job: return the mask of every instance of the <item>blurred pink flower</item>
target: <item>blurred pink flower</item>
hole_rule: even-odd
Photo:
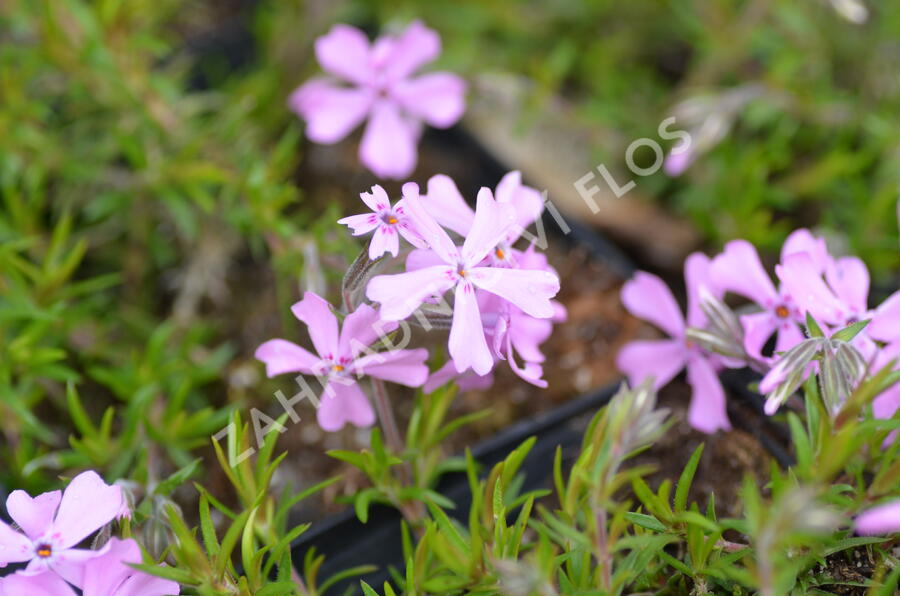
[[[663,166],[665,173],[672,178],[680,176],[693,162],[695,158],[694,152],[688,147],[679,152],[670,152],[666,157]]]
[[[493,368],[494,358],[486,340],[484,326],[475,291],[477,287],[515,305],[532,317],[549,318],[555,313],[551,301],[559,289],[559,278],[551,271],[515,269],[484,266],[484,259],[506,236],[515,219],[513,206],[495,201],[490,190],[484,187],[478,193],[475,217],[462,247],[458,248],[424,207],[415,184],[405,184],[404,189],[405,207],[417,231],[432,249],[417,257],[422,261],[405,273],[375,276],[367,285],[367,298],[381,304],[381,313],[385,319],[398,321],[409,317],[424,302],[455,288],[452,323],[449,340],[449,351],[459,373],[471,368],[479,375],[486,375]]]
[[[403,236],[406,240],[415,246],[422,248],[426,245],[415,231],[405,213],[402,198],[392,208],[388,195],[380,185],[374,185],[370,193],[361,193],[360,196],[364,203],[371,209],[373,213],[354,215],[340,219],[337,223],[347,226],[352,229],[354,236],[363,235],[375,230],[369,246],[369,259],[375,260],[387,252],[396,257],[399,251],[399,236]]]
[[[86,562],[84,567],[82,591],[83,596],[158,596],[179,594],[180,588],[176,582],[149,575],[130,567],[129,563],[138,564],[143,562],[140,547],[133,539],[122,540],[112,537],[103,548],[95,553],[95,557]],[[68,583],[52,572],[44,571],[34,575],[19,572],[0,580],[0,596],[20,596],[26,594],[30,596],[76,596],[76,592]]]
[[[726,244],[724,251],[712,260],[711,275],[715,284],[724,291],[735,293],[752,301],[761,308],[761,312],[744,315],[740,317],[744,332],[744,348],[752,358],[762,359],[762,349],[773,333],[778,333],[774,352],[785,352],[805,338],[798,324],[803,321],[803,315],[799,310],[792,296],[782,288],[777,290],[762,265],[755,247],[745,240],[735,240]]]
[[[300,321],[306,324],[317,355],[287,340],[274,338],[262,344],[255,352],[255,357],[265,363],[268,377],[293,372],[314,375],[323,379],[324,388],[317,414],[319,425],[326,431],[339,430],[348,422],[358,427],[369,427],[375,422],[375,415],[370,402],[357,383],[357,377],[364,375],[412,387],[419,387],[427,380],[428,368],[424,363],[428,355],[426,349],[404,350],[392,350],[375,353],[368,347],[382,335],[397,329],[398,323],[383,321],[376,310],[365,304],[346,317],[339,334],[337,320],[328,302],[312,292],[306,292],[302,300],[293,305],[292,312]]]
[[[360,160],[376,175],[383,178],[404,178],[413,172],[417,159],[417,144],[423,122],[438,128],[446,128],[457,122],[464,112],[466,83],[459,77],[448,72],[435,72],[412,78],[413,73],[423,65],[436,59],[440,52],[440,38],[435,32],[416,20],[400,36],[382,36],[371,45],[362,31],[348,25],[338,24],[315,42],[315,52],[321,66],[331,77],[314,78],[298,88],[289,99],[289,106],[307,122],[306,135],[315,142],[328,144],[340,141],[368,117],[368,121],[359,150]],[[340,86],[339,81],[347,82],[349,86]]]
[[[865,535],[883,535],[896,533],[900,533],[900,501],[893,501],[867,510],[855,518],[854,527],[857,533]]]
[[[807,250],[784,255],[781,264],[776,267],[776,272],[784,287],[796,298],[795,302],[804,318],[807,311],[820,323],[836,327],[843,327],[867,318],[871,322],[856,338],[853,343],[866,358],[872,358],[877,350],[873,340],[889,342],[900,340],[900,292],[895,292],[875,309],[870,309],[868,305],[870,278],[867,267],[861,259],[852,256],[833,258],[826,253],[823,259],[821,251]]]
[[[685,275],[688,292],[688,313],[686,321],[669,289],[661,279],[649,273],[639,272],[622,288],[622,300],[627,309],[634,315],[652,323],[669,335],[671,339],[634,341],[626,345],[617,355],[617,367],[627,375],[631,385],[635,386],[652,375],[656,389],[665,385],[686,367],[688,381],[693,390],[687,419],[694,428],[710,434],[719,429],[729,430],[731,426],[727,416],[724,390],[717,374],[720,363],[716,357],[689,341],[686,336],[687,327],[702,327],[706,321],[700,306],[700,299],[704,292],[721,296],[710,277],[710,260],[704,254],[694,253],[685,261]]]
[[[121,515],[124,498],[120,487],[107,485],[96,472],[86,471],[73,478],[64,491],[51,491],[33,498],[21,490],[12,491],[6,502],[8,514],[21,529],[22,533],[16,531],[6,524],[0,521],[0,568],[9,563],[29,562],[23,574],[33,575],[46,571],[54,572],[70,583],[81,587],[85,562],[98,555],[96,551],[74,548],[91,534]]]

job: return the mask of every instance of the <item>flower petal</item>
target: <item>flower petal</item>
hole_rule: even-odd
[[[32,541],[25,535],[12,529],[10,526],[0,521],[0,568],[4,567],[9,563],[23,562],[32,559],[34,555]]]
[[[693,390],[688,413],[688,421],[692,427],[703,432],[711,434],[718,430],[730,430],[731,428],[726,409],[725,393],[717,374],[714,368],[707,359],[699,355],[695,355],[688,360],[687,367],[687,379]]]
[[[176,582],[147,574],[148,573],[135,572],[121,586],[116,596],[119,594],[130,596],[159,596],[160,594],[171,595],[180,593],[180,587]]]
[[[420,21],[416,20],[410,24],[402,34],[393,40],[390,53],[385,59],[383,74],[391,81],[398,81],[409,76],[421,66],[437,58],[441,50],[441,41],[437,33],[427,27]]]
[[[377,215],[372,212],[345,217],[337,221],[338,224],[345,225],[351,229],[354,236],[366,234],[379,227],[381,223]]]
[[[407,254],[406,265],[406,271],[413,271],[430,267],[442,265],[444,262],[433,250],[427,249],[414,249]]]
[[[778,296],[775,286],[763,267],[755,247],[750,243],[744,240],[734,240],[726,244],[723,253],[713,259],[710,272],[715,284],[724,291],[736,293],[756,303],[764,309],[769,309],[773,307]]]
[[[385,253],[389,253],[395,258],[399,252],[399,234],[395,227],[388,225],[382,225],[377,228],[370,241],[369,248],[369,258],[374,261],[380,257]]]
[[[398,179],[408,177],[414,170],[417,160],[417,143],[420,130],[418,126],[402,117],[396,104],[387,100],[380,100],[374,105],[359,148],[361,162],[380,178]]]
[[[776,272],[784,287],[802,311],[807,311],[815,317],[819,323],[836,324],[842,324],[848,313],[845,307],[826,285],[816,264],[810,254],[805,252],[798,252],[786,256],[780,265],[776,266]]]
[[[463,245],[461,253],[464,261],[469,266],[479,263],[506,235],[515,220],[514,208],[508,204],[500,204],[495,201],[489,188],[483,187],[478,191],[475,215],[472,225]]]
[[[493,370],[494,358],[488,346],[475,293],[475,288],[471,283],[463,282],[457,285],[455,295],[453,318],[449,336],[449,352],[456,366],[457,372],[463,372],[470,368],[477,374],[482,376]]]
[[[769,311],[764,311],[741,316],[740,319],[744,332],[744,348],[749,356],[759,359],[763,358],[762,349],[778,327],[777,323]]]
[[[357,28],[343,24],[335,24],[328,33],[318,38],[315,43],[315,52],[319,63],[323,69],[332,74],[351,82],[362,84],[369,82],[373,75],[370,65],[370,44],[365,34]]]
[[[266,365],[266,373],[268,377],[272,377],[289,372],[298,372],[306,374],[314,374],[315,369],[321,359],[299,346],[289,341],[281,339],[272,339],[259,346],[253,356]]]
[[[44,571],[35,575],[19,572],[0,579],[0,595],[7,596],[25,595],[32,596],[76,596],[76,592],[60,577],[51,571]]]
[[[403,184],[403,204],[405,213],[413,228],[429,248],[439,255],[444,262],[455,267],[460,259],[459,251],[445,230],[439,224],[426,207],[427,197],[420,197],[418,186],[414,183]]]
[[[296,318],[307,325],[309,334],[314,346],[320,357],[328,359],[332,358],[337,354],[338,342],[338,323],[329,303],[321,297],[310,291],[306,291],[302,300],[294,304],[290,309]]]
[[[357,383],[346,378],[343,382],[333,380],[325,387],[317,414],[317,420],[322,429],[328,431],[338,431],[348,422],[359,428],[369,427],[375,423],[375,414],[369,401]]]
[[[560,286],[559,277],[548,271],[482,267],[476,267],[467,271],[467,278],[476,286],[508,301],[529,315],[538,318],[550,318],[556,312],[550,300],[558,293]]]
[[[653,274],[639,271],[623,287],[621,294],[622,302],[630,313],[639,318],[649,321],[673,337],[681,338],[684,334],[684,320],[679,308],[670,290],[662,280]]]
[[[507,244],[512,244],[521,236],[523,232],[539,218],[544,209],[543,195],[535,189],[522,184],[521,179],[521,172],[515,171],[506,174],[501,180],[496,189],[495,197],[498,202],[511,204],[515,211],[515,222],[508,233],[506,240]]]
[[[423,348],[411,350],[393,350],[365,356],[356,361],[353,365],[360,371],[372,377],[404,385],[410,387],[418,387],[423,385],[428,378],[428,368],[425,364],[428,357],[428,351]]]
[[[805,252],[809,255],[811,262],[816,273],[820,274],[825,271],[831,259],[824,239],[813,235],[808,229],[801,228],[792,232],[784,242],[781,253],[781,260],[792,254]]]
[[[356,310],[345,317],[340,333],[338,353],[339,357],[354,360],[362,354],[366,353],[369,348],[378,338],[394,331],[397,327],[397,323],[382,320],[378,311],[368,304],[361,304]]]
[[[884,535],[900,532],[900,500],[895,501],[871,508],[857,516],[854,522],[854,527],[857,533],[865,535]]]
[[[794,347],[804,340],[805,336],[797,324],[792,321],[787,321],[780,324],[777,331],[778,335],[776,339],[775,349],[776,353],[782,353],[786,352]]]
[[[400,81],[392,88],[391,93],[407,112],[437,128],[446,128],[456,123],[465,111],[465,98],[466,82],[457,75],[445,72],[435,72],[412,79]]]
[[[64,547],[69,549],[100,528],[117,518],[123,509],[124,499],[120,486],[106,484],[95,471],[86,471],[75,477],[64,490],[52,528],[52,532],[60,534],[59,543]]]
[[[550,319],[539,319],[523,314],[512,316],[509,334],[512,345],[525,361],[539,363],[546,359],[538,347],[551,335],[553,326]]]
[[[370,280],[366,289],[366,294],[369,299],[380,304],[381,315],[385,320],[397,321],[407,318],[427,299],[437,295],[441,295],[456,284],[453,268],[443,265],[439,265],[395,275],[379,275]]]
[[[107,595],[116,594],[116,590],[129,576],[137,571],[125,564],[128,563],[139,564],[143,562],[142,554],[139,545],[132,539],[123,540],[112,537],[102,549],[85,565],[82,588],[85,593]],[[128,596],[132,596],[129,591]]]
[[[715,283],[711,275],[711,260],[704,254],[696,252],[688,256],[685,262],[685,277],[687,292],[687,325],[693,327],[703,327],[706,323],[706,315],[702,312],[701,301],[704,291],[718,298],[722,297],[722,292]]]
[[[875,311],[874,315],[870,323],[867,327],[866,332],[872,337],[879,340],[888,342],[900,339],[900,291],[897,291],[886,299]]]
[[[288,101],[289,107],[306,121],[306,135],[312,141],[323,144],[333,144],[343,139],[362,122],[373,105],[374,97],[371,91],[364,89],[356,89],[337,87],[327,81],[320,79],[313,79],[300,87],[292,93]]]
[[[825,273],[826,281],[837,296],[856,316],[861,315],[868,310],[868,298],[870,282],[869,272],[863,261],[855,257],[845,257],[837,259],[826,268]]]
[[[35,540],[50,528],[62,495],[60,490],[43,493],[33,498],[22,490],[14,490],[9,496],[6,502],[7,510],[10,516],[29,538]]]
[[[427,211],[441,225],[464,237],[469,233],[476,214],[462,196],[455,183],[450,177],[439,173],[429,179],[427,185],[427,193],[420,201]]]
[[[649,377],[654,377],[654,388],[659,389],[670,381],[684,368],[687,358],[687,348],[681,340],[675,339],[667,340],[635,341],[628,343],[621,349],[616,358],[616,367],[627,376],[632,387],[637,386]]]
[[[77,587],[82,588],[86,563],[97,557],[100,551],[96,551],[85,549],[80,549],[70,548],[54,554],[53,558],[49,560],[48,566],[51,570],[71,584]]]
[[[370,192],[364,192],[360,193],[360,197],[367,207],[377,214],[387,210],[391,207],[389,196],[382,186],[378,185],[373,185]]]

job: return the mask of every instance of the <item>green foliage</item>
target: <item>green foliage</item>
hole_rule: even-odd
[[[288,513],[297,503],[333,483],[336,479],[324,482],[293,495],[276,496],[271,493],[270,482],[273,474],[286,455],[273,456],[278,433],[269,433],[255,458],[247,458],[233,467],[226,452],[248,449],[252,435],[248,424],[243,424],[236,413],[232,421],[236,432],[228,437],[228,444],[224,450],[216,440],[214,446],[219,463],[237,494],[240,506],[238,510],[230,509],[199,484],[199,529],[190,529],[178,508],[172,505],[165,507],[164,520],[174,538],[166,552],[176,563],[171,567],[143,566],[144,571],[179,582],[201,596],[222,596],[230,594],[286,596],[290,594],[315,596],[339,579],[371,571],[368,567],[349,569],[319,584],[317,575],[324,558],[309,553],[301,575],[291,558],[291,544],[309,528],[309,524],[288,527]],[[217,518],[226,521],[217,524]],[[139,506],[138,513],[146,510]]]
[[[450,516],[440,501],[427,501],[427,515],[403,525],[405,570],[394,570],[394,585],[384,584],[382,594],[617,594],[640,593],[681,594],[781,594],[830,593],[829,589],[856,584],[822,572],[821,567],[857,551],[874,561],[875,575],[863,584],[871,594],[892,594],[898,561],[892,549],[896,541],[886,537],[860,537],[847,530],[847,514],[889,496],[900,497],[900,443],[894,441],[888,449],[880,449],[888,433],[900,429],[900,420],[879,420],[866,416],[849,417],[838,425],[831,416],[817,414],[823,408],[813,382],[808,384],[806,423],[793,412],[788,416],[798,463],[786,471],[772,464],[770,482],[762,489],[749,477],[744,480],[740,496],[744,514],[737,518],[718,518],[713,494],[704,506],[690,501],[691,487],[704,453],[703,444],[695,450],[675,484],[665,479],[653,490],[643,478],[652,468],[625,465],[630,457],[653,443],[667,427],[665,411],[655,410],[655,397],[647,386],[621,391],[589,424],[580,453],[567,470],[558,451],[554,471],[555,494],[542,490],[521,492],[521,466],[535,442],[530,438],[483,476],[469,453],[465,465],[472,496],[467,525]],[[864,382],[847,403],[863,402],[863,411],[884,385],[878,374],[868,384]],[[358,465],[375,472],[376,453]],[[380,593],[363,583],[364,594]]]
[[[0,313],[0,454],[8,464],[0,469],[2,484],[38,490],[50,486],[57,471],[91,466],[112,479],[128,475],[140,482],[153,482],[192,461],[211,435],[223,427],[234,405],[248,399],[245,388],[228,383],[231,368],[251,347],[235,344],[235,325],[222,301],[239,260],[252,259],[252,268],[278,271],[276,293],[283,306],[295,296],[294,281],[315,253],[302,248],[312,243],[339,254],[348,244],[326,237],[316,218],[334,222],[331,212],[306,207],[293,179],[298,164],[300,131],[282,103],[293,81],[279,75],[286,66],[271,56],[262,25],[258,51],[270,67],[223,74],[183,48],[194,38],[217,34],[215,23],[194,23],[177,2],[63,0],[59,2],[14,1],[0,7],[0,73]],[[197,85],[201,78],[216,89]]]

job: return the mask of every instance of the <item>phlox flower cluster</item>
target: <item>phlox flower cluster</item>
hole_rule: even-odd
[[[641,271],[623,287],[622,300],[630,312],[668,333],[669,339],[630,342],[618,355],[617,364],[633,384],[652,376],[657,389],[670,381],[683,369],[687,368],[687,380],[693,390],[688,421],[699,430],[709,433],[730,428],[723,389],[716,373],[722,369],[750,366],[765,374],[759,389],[764,393],[773,393],[788,377],[786,353],[793,363],[796,347],[806,340],[804,325],[809,314],[827,334],[864,320],[869,322],[851,341],[852,353],[860,355],[861,369],[873,370],[885,366],[900,354],[900,292],[895,293],[875,308],[869,306],[869,274],[865,263],[853,256],[837,257],[830,254],[823,238],[801,228],[790,235],[783,246],[779,263],[774,267],[776,282],[766,271],[754,246],[745,240],[729,241],[722,253],[711,258],[696,252],[686,260],[685,276],[688,298],[686,319],[682,314],[674,297],[663,281],[654,275]],[[709,327],[703,300],[720,300],[730,293],[751,302],[739,314],[738,357],[717,353],[693,342],[687,330]],[[888,418],[900,407],[900,390],[893,386],[875,399],[873,406],[875,417]],[[812,346],[803,365],[807,374],[815,368]],[[781,402],[769,400],[766,411],[773,414]]]
[[[366,376],[431,391],[455,378],[462,388],[490,386],[494,365],[503,360],[525,381],[543,387],[541,343],[549,337],[553,324],[566,318],[565,308],[553,299],[559,290],[559,277],[533,245],[521,246],[523,232],[541,216],[544,206],[541,194],[522,183],[519,172],[508,173],[495,189],[480,188],[473,211],[449,176],[432,176],[423,195],[415,183],[403,184],[401,197],[393,203],[380,185],[360,195],[369,212],[340,219],[355,235],[370,237],[364,255],[370,263],[391,254],[396,272],[366,278],[365,295],[372,303],[355,306],[345,301],[346,312],[341,326],[335,310],[322,298],[309,292],[291,310],[306,325],[316,354],[284,339],[271,339],[260,346],[254,355],[265,364],[269,377],[289,372],[316,376],[323,384],[317,416],[323,430],[338,430],[348,423],[363,428],[375,422],[374,409],[357,381]],[[426,363],[429,354],[425,348],[407,349],[394,346],[389,334],[409,322],[429,328],[442,307],[449,332],[448,349],[450,360],[431,374]]]
[[[12,564],[25,564],[24,568],[0,579],[0,596],[19,596],[30,594],[37,596],[76,596],[76,587],[85,596],[156,596],[179,594],[178,583],[141,572],[128,565],[143,562],[141,549],[133,539],[110,538],[101,548],[95,550],[81,546],[86,539],[118,518],[131,516],[120,486],[108,485],[92,470],[74,477],[64,491],[52,491],[33,497],[21,490],[13,491],[6,500],[7,513],[16,527],[0,522],[0,568]]]

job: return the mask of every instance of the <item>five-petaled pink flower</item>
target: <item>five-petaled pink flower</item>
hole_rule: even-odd
[[[24,573],[35,574],[49,570],[78,587],[82,585],[85,562],[98,554],[94,551],[74,548],[87,537],[122,514],[124,505],[124,498],[120,487],[107,485],[93,470],[77,475],[63,492],[55,491],[44,493],[34,498],[21,490],[12,491],[7,500],[7,509],[10,516],[21,529],[22,533],[15,531],[7,524],[0,522],[0,567],[10,563],[29,562]]]
[[[689,341],[686,335],[687,327],[702,327],[707,320],[700,306],[701,294],[721,295],[710,279],[710,260],[704,255],[695,252],[685,261],[685,275],[688,292],[688,313],[686,322],[668,286],[656,276],[645,272],[639,272],[622,288],[622,300],[628,310],[636,316],[652,323],[670,335],[671,339],[642,341],[634,341],[626,345],[617,356],[617,367],[628,376],[630,384],[635,386],[651,375],[654,379],[654,386],[659,389],[686,367],[688,380],[693,392],[688,414],[688,421],[694,428],[709,433],[722,429],[729,430],[731,426],[727,416],[724,390],[717,375],[721,360]]]
[[[346,317],[339,333],[337,319],[327,301],[312,292],[306,292],[302,300],[293,305],[292,313],[306,325],[318,356],[285,339],[273,339],[264,343],[256,350],[255,357],[265,363],[268,377],[294,372],[317,376],[323,381],[324,389],[317,413],[318,422],[323,429],[330,431],[339,430],[348,422],[358,427],[369,427],[375,422],[375,415],[370,402],[357,383],[357,377],[364,375],[412,387],[421,386],[427,380],[428,368],[424,363],[428,355],[425,349],[407,350],[403,349],[374,352],[369,347],[378,339],[395,330],[399,325],[395,322],[381,320],[377,311],[368,305],[362,305]]]
[[[360,160],[373,172],[383,178],[404,178],[413,172],[417,159],[417,144],[423,122],[438,128],[446,128],[456,123],[464,112],[465,81],[449,72],[435,72],[412,78],[413,73],[423,65],[436,59],[440,52],[440,37],[416,20],[399,36],[383,36],[371,44],[361,30],[340,23],[315,42],[315,50],[319,63],[326,72],[349,85],[344,87],[331,78],[315,78],[302,85],[291,96],[289,104],[307,123],[307,136],[315,142],[329,144],[342,140],[365,119],[369,119],[359,149]]]
[[[515,212],[512,206],[495,201],[490,190],[483,187],[478,194],[474,220],[461,248],[457,247],[447,234],[421,204],[417,185],[408,182],[403,188],[406,210],[419,234],[431,248],[434,263],[405,273],[376,276],[367,285],[367,297],[381,304],[382,318],[399,321],[408,317],[425,301],[455,288],[453,315],[449,339],[449,351],[459,373],[471,367],[479,375],[486,375],[493,367],[494,357],[485,337],[484,325],[475,292],[476,288],[491,293],[516,306],[528,315],[538,318],[549,318],[555,314],[551,300],[559,290],[559,278],[551,271],[500,268],[483,262],[489,253],[506,237],[515,221]]]
[[[799,326],[805,319],[805,313],[791,289],[797,289],[794,284],[783,284],[777,289],[763,267],[755,247],[745,240],[735,240],[726,244],[724,252],[713,259],[711,273],[714,284],[723,291],[736,293],[756,303],[762,311],[741,316],[741,322],[744,329],[744,348],[751,357],[763,360],[762,349],[774,332],[777,336],[774,349],[776,353],[785,352],[803,340],[804,336]],[[792,233],[784,243],[781,254],[782,261],[793,259],[792,255],[802,253],[809,257],[813,275],[821,275],[831,260],[823,240],[812,235],[808,230],[800,229]]]
[[[346,225],[353,230],[353,235],[358,236],[374,231],[369,247],[369,258],[375,260],[387,252],[396,257],[399,251],[399,236],[403,236],[412,245],[422,248],[426,245],[419,237],[406,215],[402,199],[392,206],[385,190],[380,185],[374,185],[371,193],[361,193],[360,196],[364,203],[371,209],[372,213],[349,216],[338,220],[339,224]]]
[[[140,548],[133,539],[122,540],[112,537],[103,548],[95,552],[95,556],[84,564],[82,594],[88,596],[166,596],[179,594],[180,588],[176,582],[150,575],[132,568],[129,564],[141,564],[143,560]],[[59,576],[49,571],[44,571],[33,575],[23,572],[18,572],[0,580],[0,596],[20,596],[26,594],[33,596],[76,596],[76,591]]]

